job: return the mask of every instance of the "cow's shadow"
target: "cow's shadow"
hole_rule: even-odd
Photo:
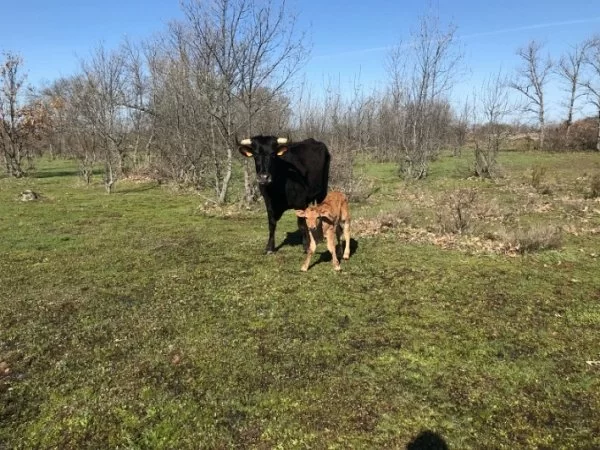
[[[429,430],[423,431],[410,442],[407,444],[406,449],[409,450],[448,450],[448,445],[442,436],[434,432]]]
[[[284,240],[276,247],[276,251],[280,250],[283,246],[302,246],[302,232],[298,229],[292,232],[287,232]]]

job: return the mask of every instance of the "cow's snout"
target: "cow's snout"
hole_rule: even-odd
[[[267,185],[271,183],[272,179],[270,174],[268,173],[261,173],[257,176],[258,179],[258,183],[261,185]]]

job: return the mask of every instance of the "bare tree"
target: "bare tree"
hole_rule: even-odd
[[[419,28],[411,34],[411,41],[407,44],[398,46],[389,53],[388,69],[392,93],[397,107],[402,153],[400,168],[403,175],[409,178],[418,179],[426,177],[429,161],[439,152],[450,121],[450,111],[447,95],[452,87],[462,55],[457,49],[456,28],[451,26],[443,30],[437,17],[431,15],[421,19]]]
[[[504,122],[509,114],[515,110],[509,99],[508,87],[509,83],[500,70],[496,75],[488,77],[484,82],[476,96],[476,103],[474,110],[476,117],[475,121],[477,124],[474,129],[475,147],[475,173],[481,178],[492,178],[495,174],[497,163],[497,156],[502,143],[508,135],[508,128]]]
[[[535,40],[531,40],[526,47],[521,48],[516,52],[522,61],[522,66],[518,69],[516,78],[510,83],[510,87],[516,90],[525,97],[525,104],[522,110],[536,115],[538,120],[539,128],[539,148],[543,151],[544,145],[546,122],[545,117],[546,113],[545,94],[545,88],[552,70],[553,64],[549,57],[544,59],[541,54],[543,45]]]
[[[272,100],[280,96],[307,56],[302,37],[297,38],[294,29],[296,17],[288,11],[285,2],[281,2],[276,8],[271,0],[259,4],[251,0],[213,0],[207,1],[191,0],[184,5],[184,10],[189,27],[189,46],[190,56],[198,83],[197,88],[203,91],[203,97],[209,117],[209,132],[214,168],[214,184],[218,203],[225,202],[232,173],[232,148],[235,143],[235,135],[241,133],[254,135],[254,117],[270,104]],[[253,196],[252,172],[245,163],[245,197],[248,202]]]
[[[151,86],[148,74],[145,55],[141,47],[127,40],[122,44],[121,51],[125,68],[125,79],[123,93],[123,105],[127,111],[125,119],[127,126],[127,147],[130,154],[132,166],[137,169],[142,164],[148,168],[150,161],[150,147],[155,137],[155,129],[152,122],[154,118],[151,108]],[[143,164],[141,160],[141,152],[145,156]]]
[[[81,104],[82,114],[90,128],[97,137],[98,147],[102,153],[102,158],[104,166],[104,180],[107,193],[111,193],[115,183],[124,171],[126,152],[126,126],[124,118],[126,112],[124,105],[125,65],[121,54],[117,52],[108,52],[101,44],[92,54],[89,61],[82,61],[83,79],[84,85],[82,89],[86,96],[86,102]]]
[[[24,146],[27,136],[24,128],[23,111],[21,106],[25,77],[22,73],[22,58],[16,54],[8,53],[4,55],[4,61],[0,62],[0,144],[7,175],[19,178],[25,174],[21,164],[26,155]]]
[[[589,41],[589,54],[587,55],[585,60],[586,64],[590,69],[590,78],[586,80],[582,83],[585,89],[589,103],[595,107],[598,113],[598,136],[596,146],[596,150],[600,152],[600,36],[597,36]]]
[[[199,88],[195,69],[190,57],[188,33],[182,23],[172,23],[167,33],[154,41],[146,43],[144,52],[149,72],[150,95],[148,111],[152,119],[152,133],[154,137],[148,150],[154,149],[159,160],[158,165],[162,176],[183,184],[190,184],[197,188],[205,187],[208,169],[209,129],[208,123],[210,119],[204,97],[204,90]]]
[[[247,28],[239,36],[239,50],[234,58],[239,64],[240,83],[238,96],[245,109],[246,121],[246,134],[250,136],[256,133],[255,116],[265,109],[270,107],[274,100],[281,98],[290,87],[290,83],[297,72],[307,60],[308,51],[304,43],[305,38],[303,34],[297,36],[295,32],[297,16],[286,7],[285,0],[276,7],[269,1],[259,6],[248,2],[252,10]],[[256,195],[253,180],[256,171],[246,161],[244,168],[245,199],[248,204]],[[271,130],[268,134],[281,130]],[[244,5],[245,1],[241,0],[239,4]]]
[[[56,81],[42,93],[44,99],[53,118],[53,129],[50,138],[50,144],[58,149],[58,153],[76,158],[79,163],[80,175],[86,184],[90,185],[94,165],[98,158],[100,137],[95,130],[95,123],[90,116],[89,105],[93,101],[94,91],[86,80],[84,75],[80,74],[69,78],[63,78]]]
[[[565,54],[560,59],[554,71],[564,83],[566,91],[568,95],[565,105],[567,110],[567,116],[565,120],[566,132],[566,136],[568,139],[573,119],[576,101],[585,94],[580,89],[580,76],[584,63],[589,43],[585,42],[574,46]]]
[[[460,110],[457,115],[453,126],[454,134],[454,145],[453,156],[461,156],[462,148],[466,144],[471,120],[473,115],[472,108],[473,110],[472,99],[466,98],[461,109]]]

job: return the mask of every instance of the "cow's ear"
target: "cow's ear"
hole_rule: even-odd
[[[277,154],[278,156],[282,156],[284,154],[288,151],[288,149],[287,145],[283,145],[278,147]]]
[[[300,209],[296,209],[295,212],[296,216],[300,218],[302,218],[306,217],[306,213],[305,210]]]
[[[252,148],[244,145],[241,145],[238,147],[240,152],[243,156],[249,157],[252,157],[253,155]]]

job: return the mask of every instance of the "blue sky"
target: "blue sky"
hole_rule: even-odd
[[[545,42],[547,52],[556,58],[570,46],[600,32],[600,2],[592,0],[553,0],[457,1],[417,2],[413,1],[301,0],[287,0],[299,15],[298,28],[308,31],[312,45],[311,59],[305,68],[304,75],[317,91],[329,80],[340,80],[341,84],[348,86],[360,75],[360,80],[365,87],[384,85],[386,78],[384,63],[389,47],[408,37],[410,29],[416,26],[419,17],[429,8],[437,9],[443,22],[451,22],[456,25],[463,44],[465,72],[456,87],[455,98],[461,98],[472,92],[472,86],[479,86],[485,77],[501,68],[512,74],[517,64],[516,49],[533,39]],[[85,57],[94,46],[101,42],[110,47],[116,46],[126,36],[135,39],[147,37],[163,29],[169,21],[182,16],[178,0],[90,0],[32,1],[24,0],[3,5],[3,24],[0,28],[0,50],[16,51],[24,57],[30,81],[34,85],[73,73],[78,69],[78,57]],[[553,110],[558,111],[556,85],[550,95]]]

